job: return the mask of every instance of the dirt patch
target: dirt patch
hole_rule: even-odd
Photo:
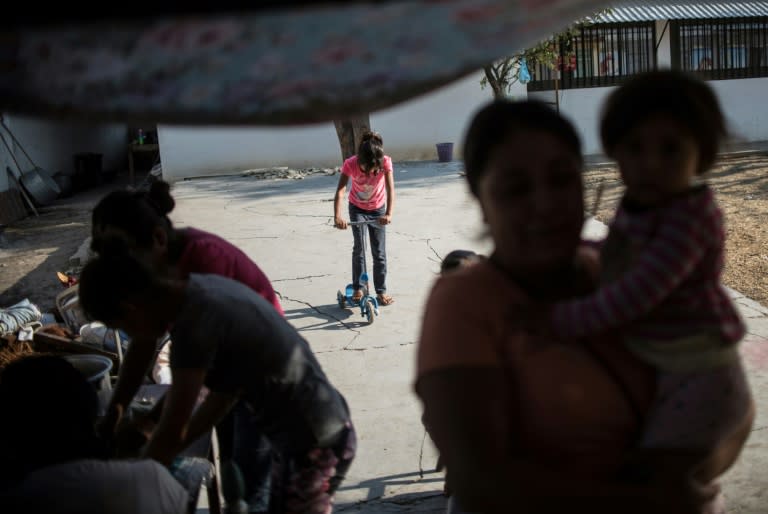
[[[90,221],[92,209],[102,197],[111,191],[125,188],[128,182],[124,177],[114,181],[57,201],[52,205],[39,209],[40,217],[31,216],[7,226],[0,236],[0,308],[9,306],[26,298],[38,305],[43,312],[54,313],[56,296],[65,289],[56,276],[57,271],[66,271],[69,266],[69,261],[90,234]]]
[[[45,312],[53,312],[56,296],[64,290],[55,273],[67,269],[69,259],[77,250],[89,234],[90,226],[90,214],[86,209],[68,208],[57,208],[42,212],[39,218],[30,217],[9,226],[4,232],[3,237],[4,241],[0,248],[0,307],[7,307],[25,298],[35,303]]]
[[[753,154],[740,156],[730,156],[721,158],[706,178],[714,190],[725,217],[727,241],[726,246],[726,261],[723,279],[725,285],[764,305],[768,305],[768,286],[765,279],[768,275],[768,155]],[[586,202],[589,209],[593,206],[597,187],[601,180],[604,185],[602,198],[596,218],[607,223],[612,217],[623,191],[616,167],[612,164],[590,167],[585,173]]]

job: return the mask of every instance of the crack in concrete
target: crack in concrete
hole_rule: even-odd
[[[248,237],[236,237],[230,238],[231,241],[242,240],[263,239],[279,239],[279,237],[277,236],[250,236]]]
[[[418,237],[414,235],[396,231],[391,231],[392,233],[406,237],[410,239],[410,241],[421,241],[425,242],[430,250],[432,251],[436,258],[428,257],[428,260],[438,263],[442,263],[443,258],[435,248],[431,244],[432,238],[426,238]]]
[[[365,349],[363,348],[350,348],[350,347],[356,340],[361,334],[361,332],[357,330],[351,328],[347,326],[347,328],[355,332],[356,333],[355,335],[349,343],[342,348],[342,350],[347,351],[365,351]]]
[[[331,350],[319,351],[312,352],[316,355],[328,353],[333,353],[341,351],[351,351],[364,352],[368,349],[364,348],[353,348],[343,347],[345,348]]]
[[[343,349],[345,349],[360,335],[360,331],[352,327],[339,318],[322,310],[308,302],[288,297],[282,294],[278,291],[274,292],[279,296],[281,300],[285,300],[303,304],[307,306],[312,309],[319,314],[327,318],[333,319],[347,329],[355,333],[356,334],[352,341]]]
[[[427,433],[425,428],[421,443],[419,455],[419,461],[418,465],[419,471],[419,479],[423,479],[424,477],[423,462],[423,458],[424,448],[426,440]]]
[[[312,275],[300,277],[272,280],[273,283],[279,282],[292,281],[302,280],[314,278],[319,278],[331,276],[330,274],[324,274],[320,275]]]
[[[390,233],[402,236],[408,238],[412,241],[423,241],[426,239],[415,235],[397,231],[389,229]]]
[[[249,207],[244,207],[241,209],[251,213],[262,216],[268,216],[289,217],[324,218],[328,219],[330,217],[327,215],[296,214],[286,213],[273,213],[275,212],[268,213],[264,213],[254,210]]]
[[[438,260],[438,262],[442,262],[443,259],[439,253],[432,247],[431,243],[432,239],[426,239],[426,243],[430,250],[434,253]]]

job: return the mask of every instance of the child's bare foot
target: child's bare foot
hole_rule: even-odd
[[[353,294],[352,299],[355,302],[360,302],[363,296],[363,292],[362,289],[357,289],[359,290],[355,290]]]
[[[384,293],[381,293],[377,295],[378,303],[383,306],[386,306],[391,304],[394,303],[394,299],[390,296]]]

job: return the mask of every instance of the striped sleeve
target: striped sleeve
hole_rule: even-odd
[[[562,335],[581,336],[603,332],[644,316],[664,300],[694,271],[712,242],[718,219],[717,210],[713,204],[699,206],[698,213],[686,208],[670,210],[654,236],[639,255],[630,269],[616,280],[601,287],[595,293],[582,298],[556,304],[552,311],[553,331]]]

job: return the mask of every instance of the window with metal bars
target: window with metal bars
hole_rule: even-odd
[[[573,89],[577,88],[611,86],[618,84],[624,79],[643,71],[656,69],[656,24],[651,21],[635,23],[603,23],[582,27],[572,40],[558,42],[559,56],[554,68],[541,64],[530,67],[531,80],[528,84],[528,91],[549,91],[555,89]]]
[[[672,60],[673,67],[693,73],[704,79],[711,80],[762,77],[768,76],[768,17],[672,21],[670,25]]]
[[[572,40],[558,42],[559,57],[554,68],[539,64],[530,67],[532,79],[528,84],[528,91],[539,91],[610,86],[618,84],[624,79],[640,72],[656,69],[655,22],[648,22],[605,24],[595,24],[581,28]]]

